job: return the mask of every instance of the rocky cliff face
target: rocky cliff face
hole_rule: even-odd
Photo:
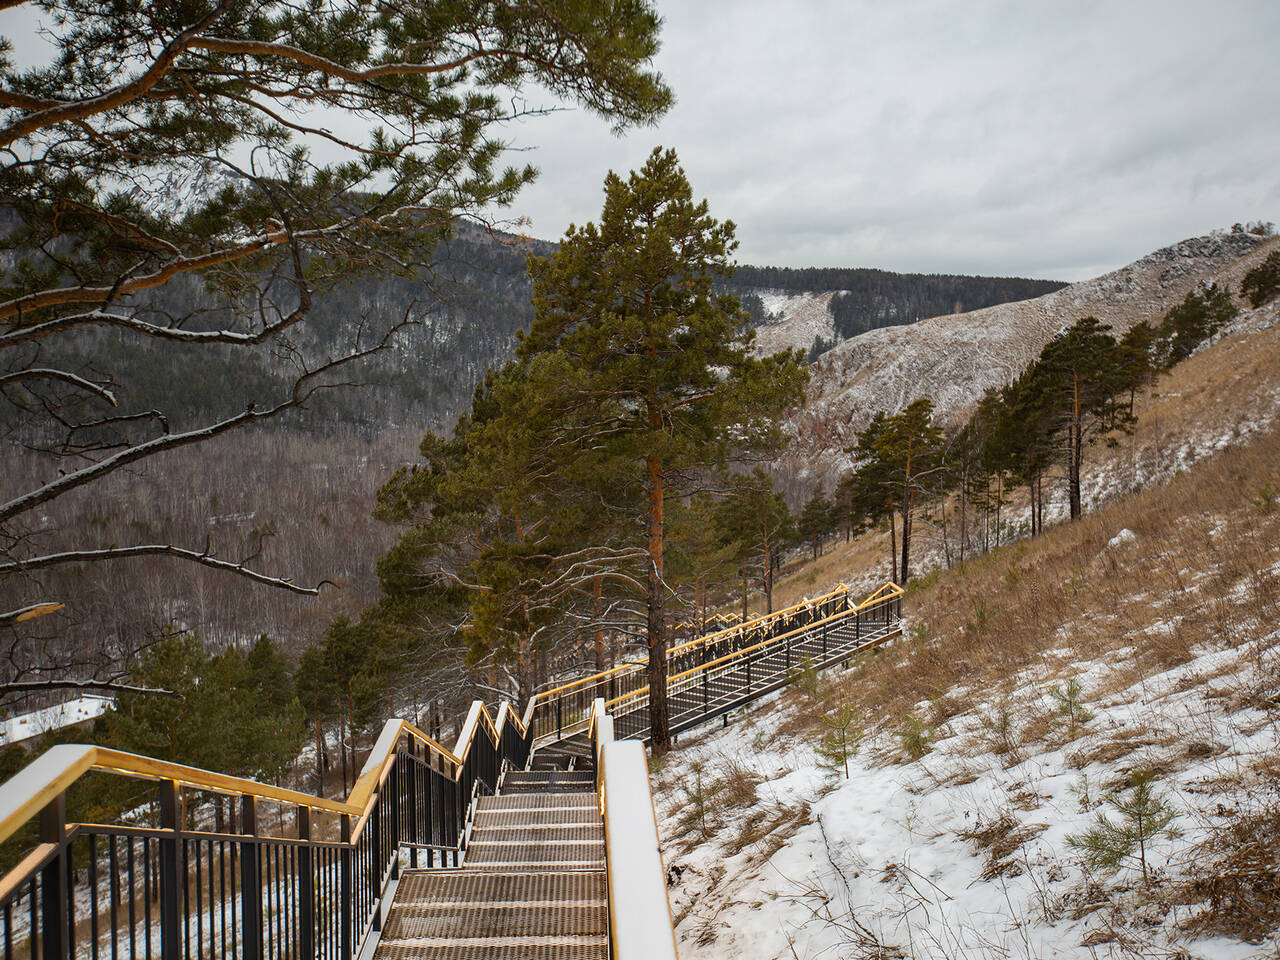
[[[811,482],[849,463],[843,451],[877,411],[896,412],[920,396],[931,397],[943,422],[958,426],[987,389],[1005,385],[1028,366],[1055,335],[1089,314],[1109,324],[1118,337],[1139,322],[1162,315],[1199,283],[1233,277],[1278,244],[1280,240],[1238,231],[1188,239],[1152,253],[1123,268],[1034,299],[873,330],[838,344],[813,364],[808,403],[791,421],[797,438],[792,460],[798,476]],[[1229,282],[1231,293],[1238,292],[1239,280]]]

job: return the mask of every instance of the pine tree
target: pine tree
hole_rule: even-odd
[[[6,219],[0,234],[0,365],[6,372],[0,417],[19,424],[35,463],[0,503],[0,572],[39,594],[34,569],[146,555],[212,566],[284,590],[315,595],[317,588],[210,556],[207,547],[144,542],[44,552],[23,533],[54,501],[100,496],[116,471],[304,407],[349,362],[356,365],[424,312],[417,303],[398,321],[378,325],[367,302],[332,311],[337,331],[321,328],[318,304],[340,300],[354,272],[377,272],[429,284],[436,259],[462,217],[492,217],[537,174],[533,166],[501,163],[511,122],[527,115],[531,87],[578,104],[622,128],[655,121],[671,105],[671,92],[652,66],[662,19],[647,0],[565,0],[556,3],[188,2],[43,2],[43,38],[28,45],[38,65],[16,69],[10,42],[36,30],[35,20],[0,44],[0,145],[14,161],[0,167]],[[224,411],[190,422],[191,396],[226,395],[234,387]],[[66,656],[38,672],[82,669]]]
[[[760,567],[759,583],[765,596],[765,612],[772,612],[775,569],[780,561],[781,551],[791,531],[791,517],[784,498],[775,490],[769,477],[757,468],[751,474],[732,477],[728,494],[719,504],[715,513],[715,524],[722,540],[734,553],[741,568],[754,559]]]
[[[736,298],[715,291],[713,284],[731,273],[734,225],[712,219],[705,201],[697,202],[674,152],[658,149],[628,179],[609,173],[600,223],[570,228],[554,255],[529,260],[536,320],[517,345],[517,357],[528,366],[531,386],[544,401],[546,421],[566,426],[555,449],[565,470],[591,483],[603,501],[628,510],[644,528],[646,629],[649,649],[650,720],[653,750],[659,756],[669,748],[666,708],[665,519],[667,497],[695,490],[703,473],[744,455],[763,457],[783,447],[779,418],[785,409],[800,402],[807,373],[801,354],[790,352],[761,359],[752,356],[753,334]]]
[[[835,505],[824,496],[820,488],[804,506],[796,522],[797,533],[803,538],[809,541],[812,556],[815,560],[820,556],[823,537],[833,528],[835,521]]]
[[[1242,296],[1247,297],[1252,307],[1257,308],[1280,295],[1280,250],[1271,252],[1263,263],[1247,272],[1243,279],[1240,292]]]
[[[1133,418],[1119,398],[1127,383],[1118,344],[1096,318],[1084,317],[1062,335],[1045,346],[1035,364],[1017,382],[1010,401],[1012,422],[1025,424],[1031,450],[1040,450],[1045,439],[1051,440],[1066,468],[1070,516],[1074,520],[1082,516],[1082,475],[1085,448],[1113,430],[1130,430]]]
[[[880,412],[860,435],[856,449],[863,462],[859,468],[860,477],[855,482],[864,492],[867,513],[885,511],[891,515],[896,510],[901,519],[900,560],[896,566],[894,579],[903,584],[909,581],[913,520],[928,487],[940,480],[942,445],[941,429],[932,422],[933,404],[928,398],[919,398],[893,417]]]
[[[1173,839],[1181,834],[1173,824],[1179,814],[1155,791],[1154,778],[1149,772],[1135,771],[1125,792],[1108,796],[1107,801],[1119,815],[1120,820],[1114,821],[1104,813],[1099,813],[1093,826],[1082,833],[1068,836],[1068,845],[1081,851],[1086,865],[1113,871],[1129,860],[1137,859],[1146,885],[1151,884],[1147,858],[1147,848],[1152,841],[1162,837]]]
[[[1166,371],[1189,356],[1203,343],[1237,315],[1239,311],[1226,291],[1215,284],[1210,284],[1207,288],[1194,290],[1187,294],[1183,301],[1169,310],[1159,325],[1154,353],[1160,368]]]
[[[830,774],[838,777],[842,771],[846,780],[850,775],[848,759],[857,753],[864,731],[853,705],[845,701],[834,712],[821,716],[822,723],[831,731],[823,737],[816,750],[819,765]]]

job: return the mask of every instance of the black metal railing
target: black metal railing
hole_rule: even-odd
[[[759,688],[760,669],[772,669],[778,652],[789,670],[790,651],[805,651],[800,657],[827,657],[824,647],[829,637],[852,635],[854,643],[863,643],[862,632],[900,619],[902,589],[888,582],[859,603],[845,585],[822,596],[673,647],[667,652],[668,697],[673,680],[732,660],[740,670],[724,682],[740,681],[744,689]],[[587,728],[594,700],[603,699],[615,718],[641,709],[647,713],[642,729],[647,730],[648,660],[641,660],[585,677],[536,695],[524,715],[535,741],[556,740],[577,734]],[[620,736],[635,737],[640,729],[632,719],[617,728]]]
[[[505,763],[523,768],[531,748],[531,733],[505,704],[494,722],[480,703],[474,704],[454,753],[405,723],[389,720],[347,801],[333,800],[97,747],[55,746],[0,788],[0,838],[31,837],[25,851],[8,851],[18,861],[0,881],[0,930],[5,958],[115,960],[221,958],[300,960],[352,960],[381,925],[386,892],[403,867],[461,865],[468,809],[475,795],[494,791]],[[106,774],[131,778],[146,789],[137,808],[112,823],[68,822],[68,791],[83,789],[82,777]]]
[[[739,647],[706,659],[666,678],[668,732],[674,734],[725,714],[790,683],[803,665],[821,670],[901,635],[901,588],[888,583],[864,601],[841,607],[748,646]],[[648,687],[606,703],[616,737],[648,740],[650,729]]]

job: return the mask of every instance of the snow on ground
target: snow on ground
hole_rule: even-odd
[[[1098,693],[1118,658],[1074,664],[1092,717],[1072,731],[1051,694],[1061,683],[1025,674],[1015,698],[1051,731],[1043,738],[1000,751],[1008,704],[981,702],[943,724],[925,757],[908,764],[892,731],[870,732],[844,780],[819,768],[811,741],[789,739],[778,731],[789,711],[765,704],[675,752],[655,779],[680,950],[684,960],[850,957],[955,958],[1030,958],[1167,957],[1237,960],[1276,956],[1280,938],[1252,945],[1214,935],[1197,939],[1180,929],[1197,909],[1149,894],[1135,866],[1113,876],[1086,873],[1067,839],[1092,825],[1107,791],[1121,788],[1134,768],[1167,771],[1156,788],[1179,812],[1180,838],[1158,841],[1150,853],[1155,891],[1170,891],[1187,869],[1195,845],[1258,802],[1255,770],[1277,756],[1276,718],[1224,695],[1274,674],[1279,630],[1262,643],[1202,649],[1193,660],[1113,694]],[[716,812],[744,778],[756,782],[753,798],[718,820]],[[707,793],[707,841],[703,843],[694,796]]]
[[[816,338],[831,344],[838,339],[830,310],[830,301],[839,291],[829,291],[810,293],[798,293],[762,289],[755,291],[769,314],[783,318],[777,322],[765,324],[756,328],[757,341],[756,350],[759,355],[766,356],[785,349],[798,348],[807,353]]]
[[[114,698],[107,696],[87,695],[49,707],[0,721],[0,745],[16,743],[98,717],[114,704]]]

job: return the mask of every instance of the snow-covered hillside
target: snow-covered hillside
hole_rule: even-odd
[[[1160,895],[1195,872],[1195,858],[1231,818],[1261,814],[1268,797],[1258,792],[1258,767],[1274,761],[1278,745],[1274,716],[1255,708],[1230,709],[1231,690],[1257,682],[1259,653],[1272,661],[1279,630],[1260,643],[1229,650],[1209,649],[1189,662],[1088,702],[1089,719],[1073,737],[1053,695],[1064,687],[1033,668],[1018,677],[1018,708],[1054,729],[1042,743],[999,751],[1007,701],[976,696],[972,710],[950,718],[926,758],[901,764],[902,749],[890,732],[875,734],[851,761],[848,779],[820,770],[810,744],[778,737],[778,718],[763,709],[678,754],[660,778],[669,785],[661,805],[671,834],[689,822],[688,840],[701,835],[688,795],[700,775],[705,785],[729,781],[755,798],[723,819],[714,815],[714,839],[689,847],[675,840],[666,847],[684,960],[844,957],[975,958],[1092,958],[1115,955],[1177,956],[1222,959],[1273,956],[1279,940],[1254,945],[1219,935],[1188,937],[1182,929],[1204,913],[1203,903],[1162,903]],[[1148,888],[1135,861],[1113,879],[1085,870],[1068,839],[1089,829],[1101,811],[1117,816],[1103,798],[1126,785],[1134,767],[1175,767],[1157,789],[1178,813],[1179,838],[1159,837],[1145,853],[1156,881]],[[1112,665],[1110,659],[1071,665],[1087,692],[1105,688]],[[1015,719],[1009,740],[1016,741],[1023,721]]]
[[[763,324],[756,329],[757,339],[756,346],[758,355],[766,356],[783,350],[795,348],[808,351],[816,338],[828,344],[834,343],[838,338],[830,308],[831,299],[842,291],[830,291],[810,293],[794,293],[785,291],[759,290],[756,292],[769,316],[778,318],[776,322]]]
[[[930,397],[943,420],[959,423],[986,389],[1006,384],[1023,370],[1053,336],[1081,317],[1093,315],[1107,323],[1119,335],[1140,321],[1159,317],[1199,283],[1217,280],[1237,292],[1240,274],[1280,245],[1280,238],[1265,238],[1242,232],[1215,234],[1182,242],[1153,253],[1117,271],[1032,300],[1004,304],[972,312],[927,319],[908,325],[876,329],[838,344],[814,364],[807,405],[792,421],[798,441],[794,449],[802,474],[842,466],[842,452],[878,410],[895,412],[920,396]]]
[[[1275,957],[1280,946],[1280,496],[1280,431],[1272,426],[1171,479],[1065,525],[949,572],[907,598],[908,637],[858,664],[791,690],[683,743],[654,776],[683,960],[850,958],[1203,958],[1207,960]],[[1145,880],[1135,847],[1116,871],[1088,863],[1070,838],[1083,838],[1103,813],[1118,824],[1136,772],[1147,773],[1177,832],[1155,836],[1145,850],[1149,875]],[[842,705],[851,705],[865,731],[846,776],[817,755]]]

